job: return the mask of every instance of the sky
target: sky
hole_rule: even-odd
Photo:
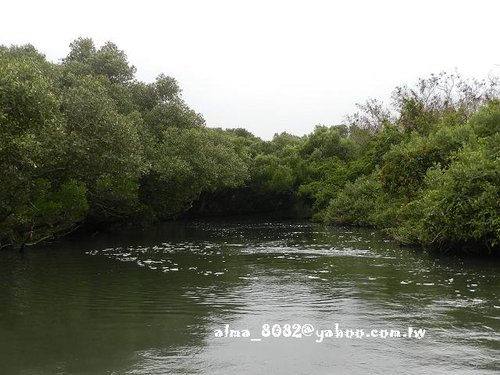
[[[271,139],[274,134],[284,132],[301,135],[311,132],[316,124],[331,125],[341,124],[345,116],[356,111],[355,105],[373,97],[389,103],[391,91],[398,85],[415,83],[419,77],[426,77],[433,73],[458,71],[465,77],[486,78],[490,75],[500,75],[500,0],[432,0],[406,1],[372,0],[326,1],[236,0],[94,1],[37,1],[17,0],[3,2],[0,20],[0,44],[6,45],[31,43],[51,61],[57,62],[69,52],[69,43],[79,37],[91,37],[98,46],[110,40],[125,51],[131,64],[137,67],[137,79],[151,83],[161,72],[176,78],[182,89],[185,102],[205,118],[207,126],[229,128],[242,127],[265,139]]]

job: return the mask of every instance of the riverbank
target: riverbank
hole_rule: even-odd
[[[319,125],[308,135],[276,134],[272,140],[264,141],[244,129],[206,128],[204,119],[183,101],[179,85],[174,78],[160,74],[154,82],[146,83],[138,80],[125,52],[109,41],[98,48],[89,38],[78,38],[71,44],[69,54],[58,63],[51,62],[32,45],[0,47],[0,145],[0,248],[8,246],[23,247],[74,231],[78,226],[102,228],[123,223],[145,226],[186,216],[199,217],[283,212],[329,224],[370,226],[382,229],[403,244],[415,244],[444,251],[474,251],[485,255],[497,252],[500,244],[500,90],[497,80],[479,81],[444,73],[420,79],[415,86],[399,86],[393,92],[393,105],[387,108],[374,99],[358,106],[359,112],[347,117],[344,123],[332,126]]]

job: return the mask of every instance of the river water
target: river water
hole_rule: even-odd
[[[367,229],[335,228],[299,222],[218,222],[169,223],[145,231],[131,230],[113,234],[100,234],[19,252],[7,251],[0,252],[0,374],[322,374],[492,374],[500,372],[500,264],[498,260],[443,256],[401,248],[378,233]]]

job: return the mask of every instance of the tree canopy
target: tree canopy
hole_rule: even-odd
[[[243,129],[218,129],[206,127],[203,117],[184,102],[179,84],[174,78],[161,74],[151,83],[138,81],[125,52],[109,41],[99,48],[90,38],[80,38],[71,43],[69,54],[58,63],[51,63],[31,45],[0,48],[0,247],[34,243],[70,232],[81,226],[101,227],[116,223],[143,224],[185,216],[225,215],[263,213],[302,217],[337,225],[366,225],[381,228],[403,243],[413,243],[445,250],[497,251],[500,243],[500,167],[499,162],[500,98],[498,81],[465,79],[459,75],[443,73],[420,79],[415,86],[400,86],[394,90],[390,107],[374,99],[358,105],[358,112],[347,117],[344,124],[332,126],[318,125],[312,133],[300,137],[285,133],[275,135],[271,141],[264,141]]]

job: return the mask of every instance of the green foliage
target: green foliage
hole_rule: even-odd
[[[63,117],[59,111],[60,101],[55,92],[52,77],[53,71],[48,63],[30,47],[20,48],[3,49],[0,54],[0,204],[0,246],[5,240],[9,243],[15,241],[14,238],[24,238],[21,228],[28,228],[27,222],[32,215],[22,213],[39,197],[40,186],[36,181],[42,177],[48,177],[57,162],[53,158],[57,155],[52,140],[60,140],[63,126]],[[33,241],[38,240],[32,235]]]
[[[479,110],[470,120],[470,124],[473,130],[477,136],[482,137],[490,137],[500,133],[500,100],[496,100],[491,102],[487,105],[479,109]]]
[[[31,45],[0,48],[0,246],[30,244],[70,231],[82,224],[99,226],[117,222],[148,222],[175,218],[189,211],[192,216],[198,213],[240,214],[259,212],[275,213],[279,211],[310,216],[333,224],[374,226],[384,229],[404,243],[419,243],[429,247],[496,251],[500,245],[500,164],[500,94],[496,81],[464,80],[459,75],[443,73],[419,80],[415,87],[400,86],[394,90],[392,108],[372,98],[358,107],[359,112],[347,118],[347,125],[317,126],[311,134],[299,137],[285,133],[276,134],[271,141],[263,141],[242,128],[226,130],[206,128],[204,118],[183,101],[179,85],[174,78],[161,74],[151,84],[138,81],[125,53],[110,41],[99,48],[89,38],[80,38],[71,43],[69,55],[59,64],[51,63]]]
[[[113,43],[109,42],[105,43],[100,49],[97,50],[92,40],[88,38],[79,38],[70,44],[70,52],[63,62],[66,67],[70,67],[75,73],[81,76],[90,74],[98,76],[104,77],[112,84],[122,84],[130,82],[134,77],[136,69],[128,63],[126,54]]]
[[[426,188],[418,199],[405,206],[402,210],[405,220],[402,226],[394,230],[394,235],[405,242],[412,242],[437,247],[448,250],[458,246],[468,246],[471,250],[491,249],[499,245],[500,233],[500,162],[498,150],[495,155],[487,151],[484,142],[477,145],[469,146],[459,152],[448,169],[438,167],[430,169],[427,173],[425,182]]]
[[[135,68],[128,63],[126,54],[111,42],[97,49],[91,39],[80,38],[71,44],[70,52],[61,64],[51,64],[31,46],[0,48],[0,214],[0,247],[11,244],[34,243],[72,229],[82,223],[95,225],[133,220],[144,221],[173,217],[188,208],[202,192],[239,186],[248,178],[248,168],[243,155],[235,149],[234,136],[225,132],[205,128],[203,118],[188,107],[180,97],[180,88],[173,78],[161,74],[151,85],[134,80]]]
[[[348,180],[349,175],[348,164],[354,160],[359,150],[359,145],[350,138],[347,127],[343,126],[335,126],[331,127],[321,126],[317,126],[312,134],[306,136],[298,151],[301,161],[297,163],[298,175],[298,184],[297,193],[300,198],[310,202],[315,213],[313,219],[319,221],[323,219],[324,212],[330,201]]]
[[[389,124],[385,124],[381,130],[374,134],[368,133],[364,129],[355,128],[351,129],[352,133],[351,137],[359,146],[358,157],[349,162],[349,180],[353,180],[362,175],[367,175],[372,173],[376,168],[382,164],[384,155],[390,150],[392,146],[400,143],[408,139],[409,135],[405,134],[398,130],[396,126]]]
[[[355,155],[356,149],[356,144],[347,137],[348,131],[345,126],[336,126],[332,127],[320,126],[316,126],[314,132],[307,137],[307,141],[303,145],[300,154],[304,156],[308,156],[313,155],[316,151],[316,157],[320,156],[325,158],[336,157],[344,161],[352,160]]]
[[[396,88],[392,95],[394,108],[398,114],[396,122],[401,129],[407,132],[416,132],[423,135],[427,135],[441,124],[459,124],[464,123],[481,107],[500,95],[498,82],[494,80],[484,81],[465,79],[458,74],[448,74],[443,72],[439,74],[432,74],[426,79],[421,78],[414,87],[402,86]]]
[[[230,142],[230,138],[224,133],[217,130],[199,127],[186,129],[168,128],[164,130],[161,141],[157,144],[152,161],[151,172],[143,178],[143,183],[141,189],[141,201],[152,208],[157,217],[163,219],[177,215],[189,208],[192,202],[204,191],[213,191],[219,188],[235,187],[241,185],[247,177],[247,167],[240,158]]]
[[[408,140],[395,145],[387,152],[383,155],[383,163],[380,170],[380,178],[385,189],[396,196],[401,195],[410,200],[417,195],[422,185],[427,169],[437,164],[445,166],[449,163],[449,159],[454,151],[458,150],[461,147],[473,136],[470,127],[462,126],[456,127],[441,127],[437,130],[428,136],[423,136],[414,132]]]
[[[30,194],[24,202],[18,204],[13,210],[0,224],[0,233],[12,243],[36,243],[42,240],[49,238],[55,233],[68,230],[83,219],[88,209],[88,204],[86,198],[86,188],[83,183],[72,180],[67,181],[57,188],[53,187],[49,180],[43,179],[36,179],[31,183]]]
[[[69,161],[71,165],[69,169],[79,177],[92,184],[102,175],[136,177],[140,171],[142,163],[142,148],[138,132],[141,119],[133,115],[124,116],[118,112],[113,100],[109,96],[105,88],[94,78],[88,76],[79,79],[78,83],[65,91],[62,98],[62,111],[66,119],[66,129],[70,148],[67,152]]]
[[[31,223],[53,226],[58,225],[64,225],[68,222],[78,222],[83,218],[89,208],[86,198],[86,188],[84,183],[73,180],[69,180],[54,190],[48,180],[40,179],[35,181],[36,188],[33,202],[24,213]]]
[[[96,180],[92,190],[89,195],[92,209],[89,213],[88,220],[98,223],[101,222],[112,222],[135,217],[143,211],[144,209],[139,200],[139,183],[137,179],[132,178],[125,176],[112,176],[108,175],[100,177]]]
[[[458,75],[441,73],[419,81],[415,87],[399,86],[393,93],[395,115],[393,120],[379,105],[360,106],[366,113],[354,117],[352,130],[360,146],[359,156],[349,164],[350,179],[361,176],[353,182],[347,182],[330,203],[325,216],[326,223],[356,225],[372,225],[384,229],[403,243],[419,244],[432,248],[457,251],[465,249],[477,252],[486,249],[490,252],[499,248],[500,183],[499,178],[500,111],[498,86],[495,80],[490,81],[464,80]]]
[[[377,207],[376,202],[382,194],[382,187],[375,174],[367,176],[361,176],[353,182],[346,183],[341,192],[330,202],[325,215],[325,220],[329,223],[340,225],[350,225],[369,226],[374,225],[374,220],[373,216],[377,211]]]
[[[369,176],[359,178],[353,183],[347,183],[342,190],[330,203],[325,218],[327,223],[359,225],[372,225],[382,228],[403,243],[419,244],[448,251],[466,250],[476,252],[486,251],[491,252],[499,248],[500,230],[500,121],[498,100],[493,100],[473,114],[467,123],[454,123],[444,122],[425,135],[414,132],[393,145],[383,153],[381,167]],[[369,147],[367,153],[371,153],[373,149]]]
[[[261,192],[268,193],[273,193],[278,194],[292,192],[295,184],[296,178],[294,171],[287,165],[282,163],[282,159],[272,154],[260,154],[254,159],[252,167],[252,181]]]

